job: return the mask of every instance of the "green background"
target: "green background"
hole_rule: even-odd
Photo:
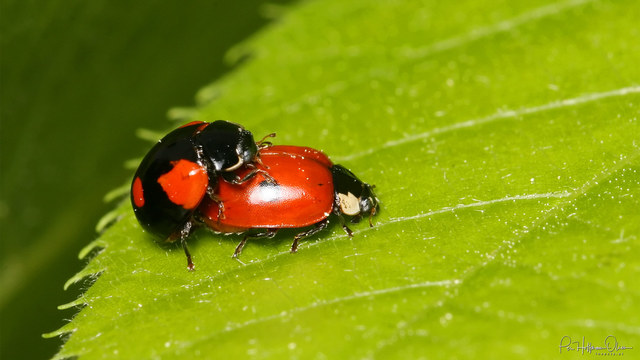
[[[149,145],[135,137],[135,129],[142,128],[164,129],[170,126],[166,115],[169,107],[193,105],[196,90],[231,69],[223,60],[224,51],[270,21],[264,15],[265,1],[252,0],[239,2],[215,1],[168,2],[93,1],[56,0],[43,2],[2,0],[0,12],[1,57],[0,72],[0,175],[2,179],[0,202],[1,253],[0,302],[0,356],[7,359],[34,359],[51,357],[60,345],[60,340],[42,340],[41,334],[57,328],[74,315],[75,310],[58,311],[55,307],[79,296],[80,287],[64,292],[61,285],[84,265],[76,259],[78,251],[97,236],[94,229],[99,217],[112,207],[101,200],[107,192],[128,181],[131,171],[122,166],[126,160],[140,156]]]

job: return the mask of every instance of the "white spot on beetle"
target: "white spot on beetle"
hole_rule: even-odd
[[[344,214],[352,216],[356,215],[360,213],[360,208],[358,198],[350,192],[347,194],[339,193],[338,195],[340,203],[340,209]]]
[[[238,156],[238,162],[232,166],[225,169],[223,170],[226,171],[233,171],[239,168],[243,165],[243,160],[241,156],[239,154]]]

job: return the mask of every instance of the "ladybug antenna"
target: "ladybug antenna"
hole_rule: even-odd
[[[269,147],[273,145],[271,142],[267,141],[264,141],[268,138],[277,136],[276,135],[276,133],[270,133],[262,138],[262,139],[256,142],[256,143],[260,149],[264,148]]]

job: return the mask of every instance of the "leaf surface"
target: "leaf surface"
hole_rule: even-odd
[[[250,52],[252,58],[238,70],[199,92],[192,118],[211,121],[220,118],[241,122],[257,136],[276,131],[276,143],[318,147],[375,187],[383,206],[372,229],[363,223],[353,226],[355,236],[349,239],[334,221],[329,230],[303,242],[297,255],[287,253],[294,232],[284,231],[271,240],[249,242],[239,263],[230,257],[239,238],[198,231],[189,242],[197,270],[186,272],[184,255],[178,247],[162,248],[140,230],[127,201],[115,211],[121,218],[93,245],[104,248],[72,282],[92,273],[101,275],[76,304],[87,305],[60,333],[74,331],[57,357],[78,355],[82,358],[184,358],[251,357],[360,358],[415,358],[422,356],[465,358],[549,357],[558,353],[562,337],[583,338],[600,347],[607,335],[615,335],[621,345],[640,345],[639,280],[640,209],[639,34],[635,25],[640,8],[634,1],[501,1],[417,2],[320,0],[297,5],[277,24],[230,53],[231,59]]]

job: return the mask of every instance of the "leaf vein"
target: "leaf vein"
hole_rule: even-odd
[[[555,3],[536,8],[522,13],[514,17],[486,26],[472,29],[465,34],[440,41],[418,49],[407,49],[407,57],[422,58],[437,53],[461,47],[467,44],[499,33],[508,32],[522,25],[550,16],[556,15],[565,11],[593,2],[593,0],[570,0],[567,1]]]
[[[573,193],[569,196],[564,205],[556,207],[550,211],[535,224],[531,228],[537,227],[546,222],[555,214],[563,211],[574,201],[586,194],[604,180],[612,176],[618,171],[626,166],[633,163],[636,159],[640,158],[640,150],[632,155],[625,158],[615,166],[603,170],[590,180],[586,182]],[[476,266],[471,267],[464,272],[456,285],[467,283],[472,276],[485,268],[501,257],[497,256],[503,251],[509,247],[503,241],[493,252],[488,258],[489,259]],[[399,330],[380,342],[385,345],[376,350],[380,351],[385,347],[390,347],[404,336]],[[521,244],[524,237],[529,231],[522,231],[510,242],[511,248],[515,245]],[[441,299],[442,304],[453,300],[459,293],[454,291],[448,294],[445,294],[443,299]],[[419,312],[408,322],[408,326],[417,322],[424,316],[424,312]],[[631,332],[637,331],[635,327],[622,324],[619,328],[623,326]]]
[[[193,347],[198,343],[207,341],[215,337],[260,324],[285,318],[289,316],[322,307],[338,304],[344,302],[368,299],[389,294],[432,287],[448,287],[454,285],[459,285],[460,279],[449,279],[451,280],[428,281],[419,283],[415,283],[399,286],[360,292],[324,301],[320,300],[305,306],[298,307],[285,311],[279,313],[250,320],[240,323],[230,323],[223,329],[219,331],[207,334],[196,341],[184,344],[184,348]]]
[[[577,106],[608,98],[626,96],[632,94],[640,93],[640,86],[631,86],[603,92],[589,93],[577,97],[554,101],[541,105],[530,107],[526,107],[515,110],[499,111],[493,114],[484,117],[468,120],[437,128],[410,136],[385,142],[381,146],[372,148],[346,156],[336,157],[336,161],[349,161],[369,155],[379,151],[403,145],[442,134],[495,122],[500,120],[513,119],[522,116],[534,114],[558,109]]]

